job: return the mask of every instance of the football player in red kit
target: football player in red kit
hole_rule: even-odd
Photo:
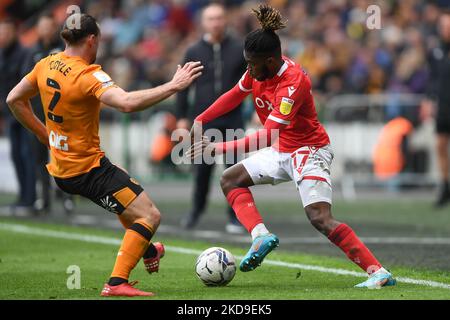
[[[332,191],[330,175],[330,168],[333,156],[329,138],[323,126],[318,121],[311,89],[311,81],[301,67],[281,54],[280,40],[275,31],[285,27],[280,12],[264,4],[254,11],[262,27],[248,34],[245,40],[244,56],[248,64],[248,69],[236,86],[224,94],[204,112],[196,118],[192,134],[204,124],[232,110],[251,93],[257,114],[264,128],[239,140],[211,143],[206,137],[192,144],[186,155],[195,158],[207,152],[213,155],[240,151],[249,152],[252,146],[259,151],[226,170],[221,177],[221,187],[229,203],[234,210],[239,220],[251,234],[253,241],[251,248],[241,262],[240,270],[244,272],[253,270],[261,264],[266,255],[280,244],[277,236],[269,232],[255,204],[249,186],[261,184],[276,184],[287,181],[294,181],[299,192],[306,214],[312,225],[345,253],[348,257],[368,274],[368,280],[355,286],[369,288],[393,285],[397,283],[389,271],[384,268],[348,225],[335,220],[331,213]]]

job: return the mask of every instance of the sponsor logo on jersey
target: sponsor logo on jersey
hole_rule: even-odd
[[[294,100],[284,97],[283,96],[280,106],[280,110],[281,114],[286,115],[290,114],[291,111],[294,104]]]
[[[255,103],[257,107],[262,109],[267,107],[268,111],[272,111],[273,110],[273,106],[271,102],[266,100],[261,99],[260,97],[256,97],[255,102]]]
[[[102,71],[96,71],[98,72],[94,72],[93,75],[97,80],[103,83],[112,81],[112,80],[109,75]]]
[[[54,148],[60,150],[65,151],[69,151],[69,148],[67,143],[66,142],[68,139],[68,137],[63,135],[58,134],[57,132],[51,131],[49,134],[49,145]]]
[[[100,201],[103,207],[104,208],[109,211],[113,213],[118,213],[117,208],[117,203],[113,202],[112,199],[108,196],[105,197],[100,199]]]

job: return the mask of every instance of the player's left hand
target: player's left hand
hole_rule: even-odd
[[[185,155],[191,159],[192,160],[193,160],[198,157],[204,155],[202,154],[206,151],[208,155],[215,156],[215,144],[210,142],[209,138],[206,136],[202,136],[202,140],[193,143],[186,152]]]
[[[201,75],[204,67],[200,64],[202,63],[198,61],[196,62],[188,62],[182,67],[179,65],[171,81],[170,81],[173,85],[176,91],[180,91],[185,89],[197,78]]]

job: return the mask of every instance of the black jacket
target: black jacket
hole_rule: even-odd
[[[202,39],[188,49],[183,62],[192,61],[201,61],[204,68],[201,75],[191,87],[177,94],[177,118],[187,118],[191,121],[205,110],[221,95],[236,85],[246,69],[246,65],[243,55],[243,47],[242,42],[227,35],[220,45],[217,46],[215,51],[213,45],[202,38]],[[243,128],[243,123],[241,105],[231,112],[213,121],[204,127],[210,128]],[[190,101],[189,90],[193,90],[193,101]]]
[[[0,114],[10,121],[13,117],[6,103],[6,99],[9,93],[30,70],[26,64],[28,50],[22,46],[16,41],[9,46],[0,50]]]
[[[430,71],[430,78],[428,90],[428,94],[432,99],[437,101],[438,108],[437,113],[437,117],[445,117],[450,119],[450,43],[443,43],[438,47],[433,49],[428,56]]]

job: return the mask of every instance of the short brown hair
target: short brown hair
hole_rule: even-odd
[[[92,34],[92,35],[99,36],[100,30],[95,18],[87,14],[83,14],[75,13],[67,18],[62,31],[60,35],[65,41],[71,45],[75,45],[88,36]],[[79,15],[80,23],[80,28],[75,28],[68,25],[72,19],[76,18],[75,15]]]

